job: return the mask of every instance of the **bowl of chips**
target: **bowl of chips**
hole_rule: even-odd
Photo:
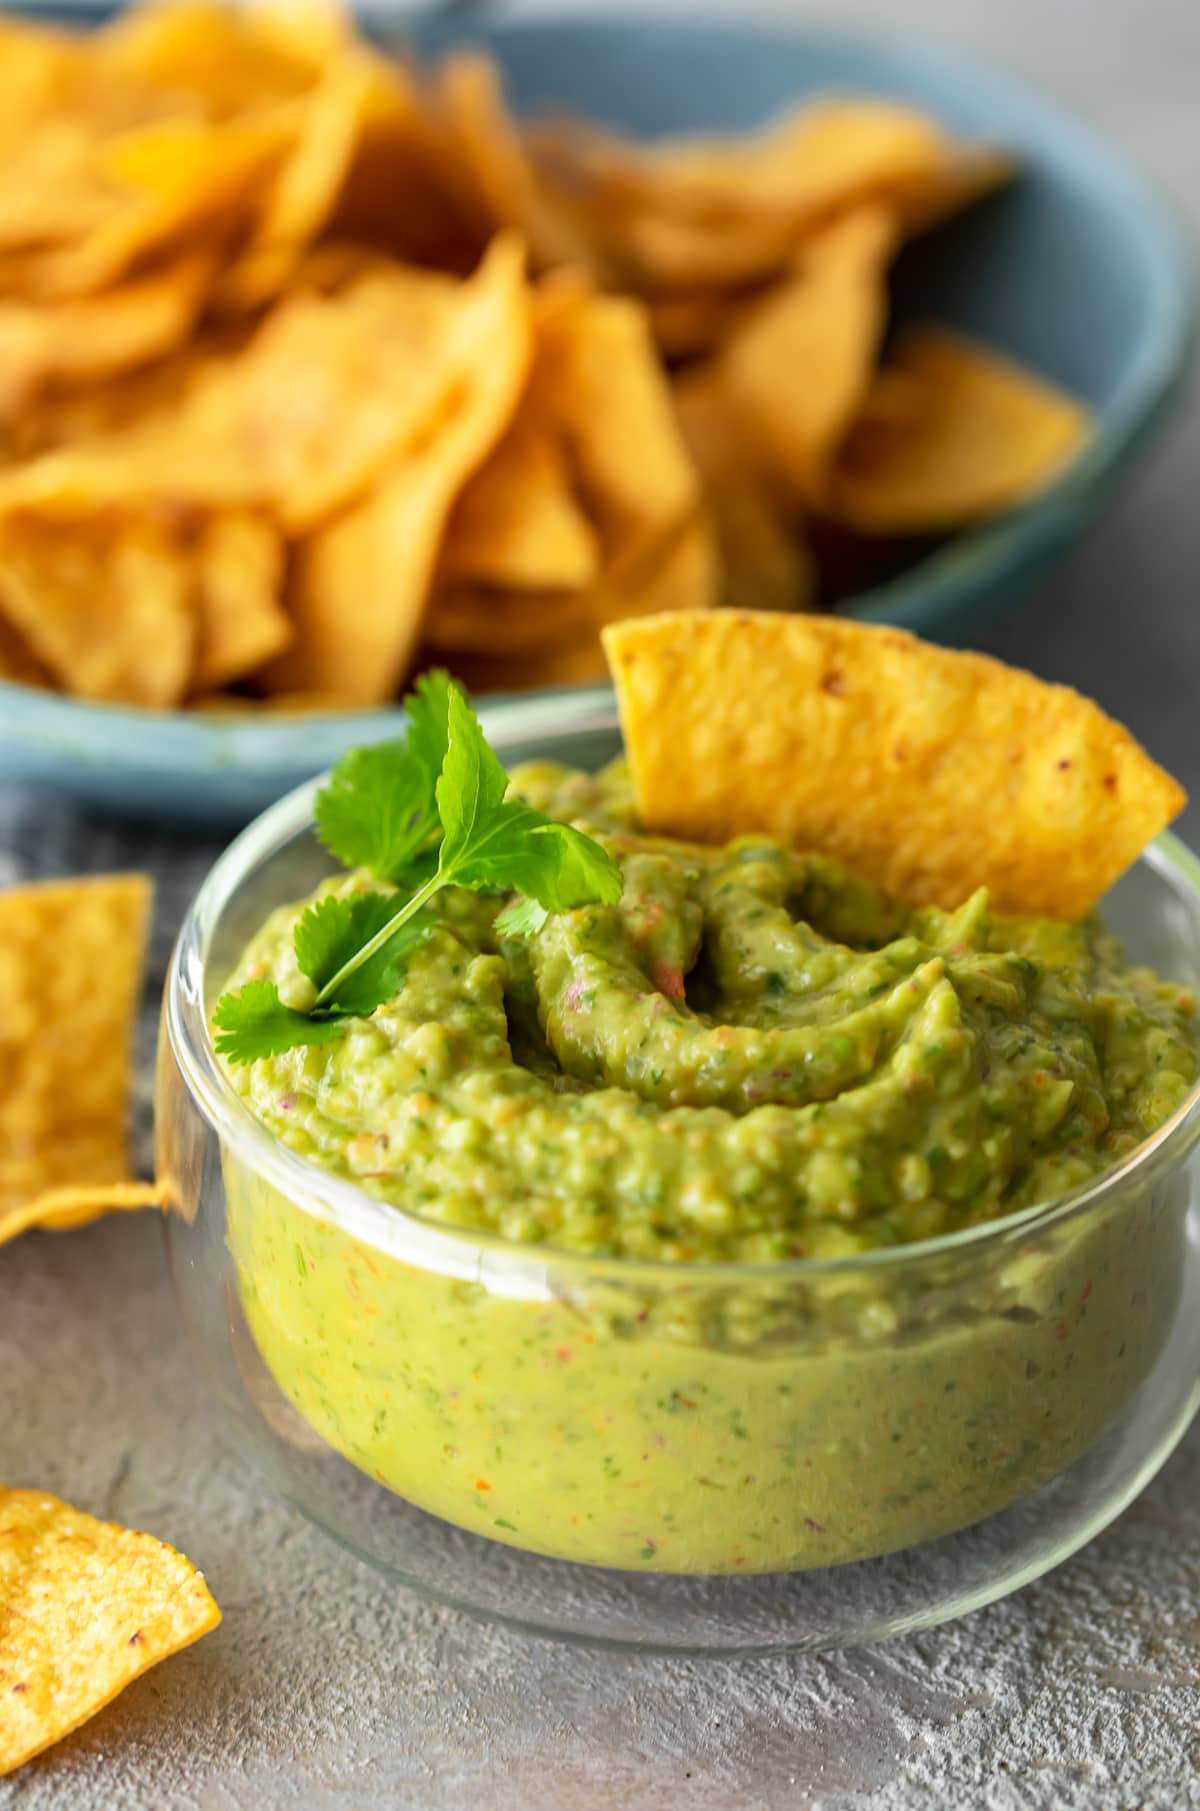
[[[395,699],[422,664],[448,665],[479,694],[555,689],[604,676],[598,633],[607,621],[664,609],[734,607],[838,611],[958,641],[1012,600],[1088,526],[1160,417],[1186,363],[1193,315],[1189,266],[1170,216],[1120,156],[1044,98],[939,50],[812,29],[577,16],[457,27],[361,32],[333,9],[199,5],[136,10],[92,31],[58,32],[9,20],[1,27],[11,149],[0,190],[0,758],[8,775],[148,816],[226,824],[242,820],[353,744],[396,733]]]

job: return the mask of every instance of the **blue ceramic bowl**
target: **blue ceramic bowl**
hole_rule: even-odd
[[[556,103],[641,134],[750,128],[798,96],[829,89],[875,92],[915,102],[968,138],[993,141],[1015,153],[1024,171],[1020,182],[906,252],[896,287],[898,313],[928,313],[966,327],[1080,395],[1093,411],[1096,433],[1055,489],[1023,510],[958,538],[895,580],[855,599],[852,615],[897,623],[938,639],[960,641],[1018,597],[1035,576],[1080,536],[1157,425],[1186,365],[1194,317],[1191,259],[1163,202],[1117,152],[1047,99],[999,74],[938,48],[897,40],[845,36],[816,27],[605,17],[544,17],[483,25],[470,33],[499,56],[519,109]],[[111,808],[176,823],[234,825],[326,765],[350,744],[397,733],[398,713],[385,711],[285,720],[216,720],[87,705],[13,686],[0,686],[0,776],[45,784]],[[458,33],[428,26],[416,33],[422,48],[439,51]]]

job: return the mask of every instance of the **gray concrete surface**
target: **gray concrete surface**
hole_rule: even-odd
[[[938,1806],[1007,1811],[1180,1811],[1200,1804],[1200,1428],[1123,1520],[1053,1576],[961,1625],[844,1658],[706,1666],[586,1655],[520,1638],[406,1600],[271,1498],[226,1455],[194,1383],[165,1288],[158,1226],[150,1217],[108,1222],[65,1238],[34,1234],[0,1253],[0,1478],[46,1485],[95,1510],[161,1532],[206,1566],[226,1613],[218,1633],[143,1679],[83,1731],[0,1786],[0,1811],[441,1811],[469,1803],[497,1811],[676,1811],[931,1811]],[[1082,686],[1127,720],[1200,797],[1200,393],[1195,393],[1141,481],[1083,551],[989,639],[994,650]],[[1200,4],[1184,0],[830,0],[839,19],[936,32],[1039,79],[1133,150],[1200,225]],[[89,827],[12,794],[0,798],[0,883],[21,874],[108,867],[144,853],[164,876],[156,957],[208,852]],[[1200,803],[1183,827],[1200,844]]]

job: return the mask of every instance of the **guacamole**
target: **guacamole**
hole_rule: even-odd
[[[395,999],[336,1042],[289,1051],[230,1072],[252,1113],[290,1148],[406,1212],[572,1261],[535,1265],[523,1290],[441,1275],[361,1243],[228,1160],[229,1234],[245,1314],[278,1384],[335,1449],[420,1506],[492,1538],[598,1564],[702,1572],[818,1565],[894,1549],[979,1519],[1060,1471],[1100,1433],[1148,1370],[1169,1326],[1182,1232],[1179,1201],[1153,1189],[1024,1239],[799,1280],[780,1261],[852,1257],[962,1229],[1062,1195],[1118,1162],[1171,1114],[1196,1082],[1197,1049],[1187,992],[1127,963],[1101,926],[993,916],[981,892],[950,913],[889,900],[835,862],[753,836],[713,849],[640,834],[622,766],[592,776],[543,765],[513,776],[523,797],[601,839],[624,870],[622,901],[559,915],[524,941],[496,935],[500,899],[448,891]],[[286,999],[304,989],[290,947],[297,904],[274,914],[248,948],[234,981],[270,975]],[[730,1260],[762,1267],[737,1274],[705,1268]]]

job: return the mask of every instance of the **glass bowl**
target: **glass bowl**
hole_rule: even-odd
[[[834,1261],[688,1265],[591,1258],[437,1226],[384,1203],[290,1151],[249,1115],[215,1061],[206,1016],[243,946],[272,908],[307,893],[333,866],[310,828],[314,786],[304,786],[250,825],[216,864],[182,930],[167,982],[155,1110],[160,1172],[171,1188],[167,1254],[183,1322],[238,1444],[288,1498],[350,1548],[408,1587],[471,1611],[556,1637],[649,1650],[755,1653],[866,1643],[963,1613],[1018,1587],[1067,1556],[1120,1512],[1170,1454],[1200,1401],[1200,1221],[1185,1160],[1200,1131],[1200,1091],[1122,1165],[1062,1202],[943,1238]],[[1174,838],[1162,837],[1110,894],[1104,914],[1131,956],[1186,984],[1200,984],[1200,866]],[[505,762],[547,758],[595,768],[620,747],[610,698],[602,692],[496,708],[485,727]]]

